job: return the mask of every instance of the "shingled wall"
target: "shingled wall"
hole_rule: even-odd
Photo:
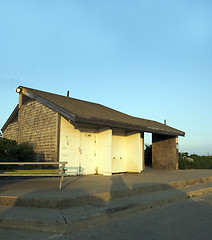
[[[162,169],[178,169],[178,151],[176,147],[177,139],[177,137],[173,136],[164,135],[156,134],[152,134],[152,166],[153,168]]]
[[[12,123],[9,124],[3,133],[3,137],[10,139],[15,140],[20,143],[23,142],[28,142],[32,144],[34,148],[36,154],[37,160],[53,161],[57,161],[57,152],[56,154],[57,148],[57,120],[58,114],[38,102],[33,100],[27,99],[21,106],[18,112],[18,116],[14,119]]]

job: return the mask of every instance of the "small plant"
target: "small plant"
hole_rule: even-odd
[[[95,175],[98,175],[99,174],[98,167],[96,167],[95,170]]]

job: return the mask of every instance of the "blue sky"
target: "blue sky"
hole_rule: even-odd
[[[15,91],[16,87],[20,85],[64,95],[68,89],[71,97],[99,103],[134,116],[162,122],[166,119],[168,125],[187,132],[185,138],[179,136],[180,151],[186,151],[203,155],[212,154],[212,94],[212,1],[208,0],[151,0],[147,1],[125,0],[44,0],[23,0],[0,0],[0,84],[1,88],[0,101],[0,128],[2,127],[18,102],[18,95]],[[145,142],[149,142],[149,136],[147,135]]]

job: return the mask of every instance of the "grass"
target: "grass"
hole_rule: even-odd
[[[180,153],[179,158],[179,169],[212,169],[212,156],[199,156],[195,154],[191,155]]]

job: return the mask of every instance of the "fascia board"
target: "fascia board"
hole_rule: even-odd
[[[124,128],[124,129],[141,131],[144,132],[156,133],[161,134],[175,136],[184,136],[185,134],[184,132],[180,131],[175,131],[163,130],[155,128],[148,127],[136,125],[120,122],[113,121],[101,119],[96,118],[92,118],[83,116],[77,116],[76,114],[75,118],[75,122],[78,123],[88,123],[96,125],[111,127]]]

